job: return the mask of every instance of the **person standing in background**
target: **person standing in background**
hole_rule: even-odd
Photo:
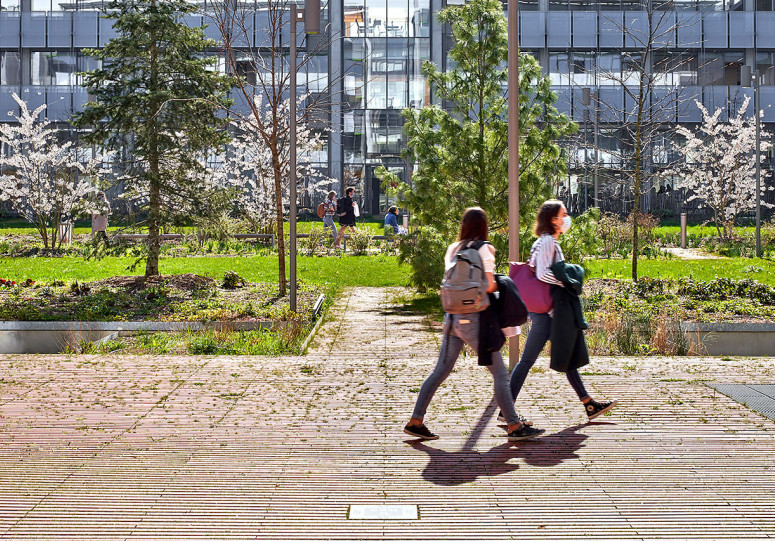
[[[346,189],[346,196],[337,200],[337,213],[339,217],[340,228],[335,243],[335,248],[339,248],[346,229],[354,230],[355,224],[355,217],[354,204],[352,196],[354,190],[353,186]]]

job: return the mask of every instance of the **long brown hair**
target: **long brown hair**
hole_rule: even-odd
[[[458,241],[475,241],[479,240],[484,241],[488,241],[488,220],[486,212],[481,207],[470,207],[465,210],[461,222]]]
[[[556,234],[556,228],[552,221],[555,217],[557,217],[563,205],[563,202],[555,199],[544,201],[539,209],[534,227],[534,234],[538,237],[545,233],[552,235]]]

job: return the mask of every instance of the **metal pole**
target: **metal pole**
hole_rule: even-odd
[[[682,249],[686,249],[687,245],[687,213],[683,211],[680,215],[680,243]]]
[[[760,99],[759,76],[759,70],[754,71],[754,84],[755,120],[756,170],[756,229],[755,233],[756,245],[756,256],[762,258],[761,239],[760,233],[761,231],[761,172],[760,139]]]
[[[518,41],[519,36],[518,23],[518,0],[508,0],[508,165],[508,171],[509,187],[508,191],[509,233],[509,261],[519,261],[519,157],[518,148],[519,126],[519,84]],[[519,360],[519,335],[509,337],[509,366],[512,370]]]
[[[296,233],[297,217],[297,204],[296,169],[297,165],[296,146],[296,128],[297,64],[296,56],[297,28],[297,7],[295,3],[291,3],[290,10],[290,118],[290,164],[289,168],[290,184],[289,190],[290,208],[290,310],[295,313],[297,309],[297,297],[296,263],[297,239]]]

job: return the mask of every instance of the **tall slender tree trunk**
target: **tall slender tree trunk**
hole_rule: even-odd
[[[150,183],[149,187],[148,250],[145,277],[159,276],[160,233],[161,211],[160,155],[157,142],[158,131],[156,117],[163,104],[152,101],[151,105],[152,117],[148,120],[149,142],[149,167]],[[157,67],[158,51],[154,33],[152,32],[152,44],[150,50],[150,76],[149,87],[154,90],[158,88],[158,71]],[[152,5],[156,4],[155,0]]]
[[[632,239],[633,252],[632,250],[632,280],[637,282],[638,278],[638,257],[639,253],[638,234],[638,224],[642,177],[643,172],[642,165],[643,152],[642,143],[642,131],[643,113],[645,105],[645,98],[643,80],[644,76],[641,72],[641,81],[639,92],[638,113],[636,123],[635,150],[635,164],[634,197]]]
[[[149,193],[148,242],[148,252],[147,256],[145,277],[158,276],[159,272],[160,236],[160,223],[161,199],[160,188],[158,178],[158,161],[152,158],[151,163],[150,172],[152,176]]]
[[[278,259],[278,269],[279,273],[278,286],[278,295],[285,296],[287,292],[287,283],[285,271],[285,253],[284,232],[283,209],[282,184],[282,171],[280,162],[277,155],[273,155],[273,160],[275,180],[275,202],[276,208]]]

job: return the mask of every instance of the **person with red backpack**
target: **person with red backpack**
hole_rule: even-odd
[[[323,212],[323,216],[322,216],[325,228],[330,228],[332,232],[332,238],[336,241],[338,232],[336,224],[334,221],[337,209],[336,192],[332,190],[328,194],[326,200],[321,204],[323,208],[318,210]]]
[[[489,293],[495,292],[498,287],[494,276],[495,264],[495,249],[488,241],[488,222],[486,212],[477,206],[465,210],[461,223],[458,241],[449,246],[445,256],[445,274],[441,293],[442,303],[445,313],[442,342],[437,363],[433,371],[425,380],[421,386],[411,418],[403,432],[424,440],[439,439],[424,424],[425,413],[435,392],[451,373],[464,345],[468,344],[474,351],[478,351],[480,343],[480,324],[484,325],[483,312],[490,304]],[[489,364],[484,364],[492,374],[494,382],[495,398],[506,418],[508,441],[517,441],[531,438],[543,433],[543,429],[533,428],[531,423],[516,413],[508,385],[508,373],[499,349],[490,354]]]

